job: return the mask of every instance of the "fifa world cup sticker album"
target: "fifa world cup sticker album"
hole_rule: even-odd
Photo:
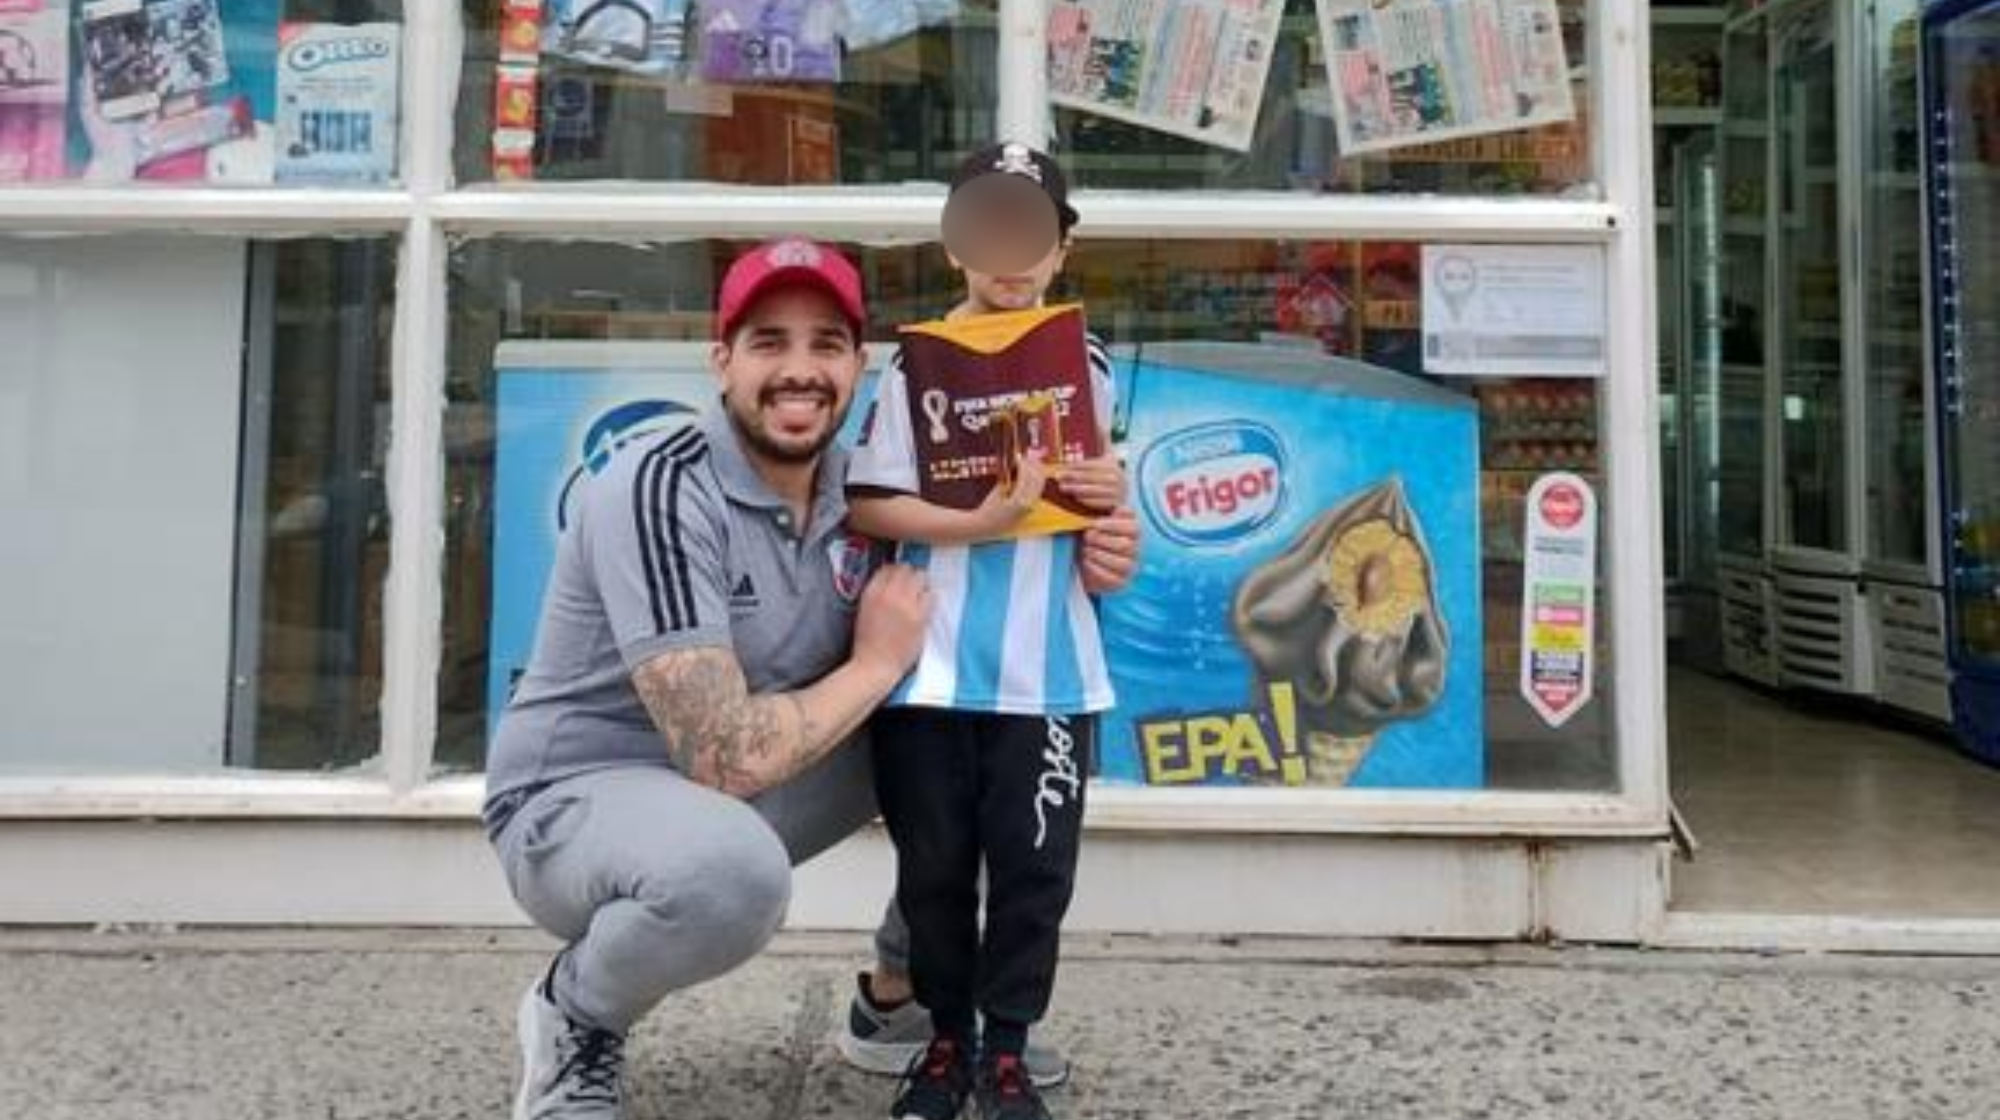
[[[1093,390],[1081,307],[1072,304],[1024,311],[927,322],[900,329],[920,498],[937,505],[960,509],[976,509],[997,485],[1011,483],[1013,466],[1024,452],[1040,451],[1052,479],[1036,509],[1014,527],[1012,536],[1035,536],[1077,530],[1089,524],[1092,514],[1063,496],[1053,482],[1065,464],[1099,456],[1104,452],[1103,424]]]

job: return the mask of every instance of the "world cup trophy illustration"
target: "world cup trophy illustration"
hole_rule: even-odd
[[[1432,555],[1399,479],[1392,476],[1317,517],[1289,546],[1242,581],[1232,605],[1231,620],[1238,642],[1267,684],[1289,683],[1295,696],[1310,785],[1346,786],[1386,726],[1425,714],[1445,692],[1450,633],[1436,601]]]
[[[996,413],[992,422],[1001,488],[1012,490],[1020,458],[1028,452],[1038,452],[1059,471],[1064,446],[1059,404],[1053,393],[1037,392]]]

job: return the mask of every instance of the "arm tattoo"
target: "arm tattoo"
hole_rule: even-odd
[[[801,742],[807,744],[818,742],[820,738],[820,730],[812,719],[804,703],[796,694],[786,693],[783,697],[789,701],[794,712],[798,737]]]
[[[692,779],[730,793],[748,796],[791,774],[807,760],[814,740],[803,703],[795,695],[751,696],[740,667],[731,651],[710,648],[668,653],[643,664],[632,674],[636,690],[663,738],[670,762]]]

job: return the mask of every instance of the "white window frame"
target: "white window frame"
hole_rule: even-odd
[[[482,782],[477,776],[432,777],[443,619],[444,419],[449,240],[465,236],[573,237],[631,241],[678,237],[748,238],[788,231],[879,245],[934,241],[942,187],[779,189],[707,184],[569,184],[514,188],[451,185],[452,129],[464,35],[452,0],[405,0],[403,181],[396,188],[372,191],[51,186],[0,189],[0,232],[102,234],[147,230],[266,237],[392,232],[400,238],[386,487],[393,516],[385,599],[381,755],[368,768],[338,777],[259,773],[180,777],[0,777],[0,819],[297,818],[469,820],[477,814]],[[1607,793],[1102,788],[1093,791],[1092,827],[1177,832],[1663,838],[1668,822],[1655,335],[1647,5],[1593,0],[1591,39],[1593,149],[1601,200],[1306,196],[1275,193],[1085,191],[1083,238],[1448,239],[1452,241],[1599,245],[1606,250],[1611,370],[1600,396],[1607,589],[1616,689],[1608,689],[1620,789]],[[1030,136],[1047,125],[1041,56],[1045,0],[1001,0],[999,131]]]

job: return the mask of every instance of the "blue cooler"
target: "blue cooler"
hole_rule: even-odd
[[[1478,418],[1473,399],[1395,371],[1306,351],[1246,344],[1177,343],[1149,346],[1122,367],[1124,444],[1146,536],[1141,571],[1128,589],[1103,601],[1102,621],[1119,706],[1104,721],[1099,776],[1108,781],[1157,785],[1261,785],[1460,789],[1484,785]]]

